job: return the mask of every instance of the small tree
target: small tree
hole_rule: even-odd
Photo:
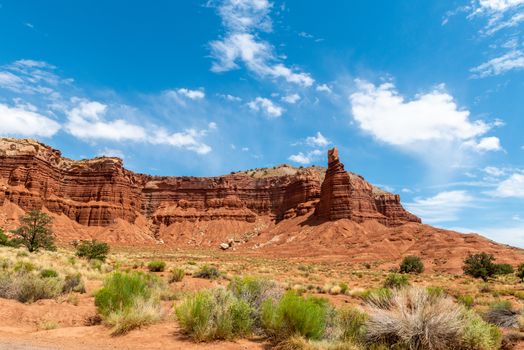
[[[96,259],[104,262],[109,252],[110,248],[108,244],[103,242],[99,242],[94,239],[90,241],[81,241],[76,247],[76,256],[81,257],[91,260]]]
[[[10,246],[12,247],[17,246],[17,243],[9,238],[4,232],[2,228],[0,228],[0,246]]]
[[[518,266],[516,274],[518,278],[519,277],[522,280],[524,280],[524,263]]]
[[[403,260],[400,265],[399,271],[402,273],[413,273],[418,274],[423,272],[424,270],[424,266],[420,258],[416,256],[406,256]]]
[[[54,244],[54,238],[51,227],[52,219],[50,216],[37,210],[34,210],[20,217],[21,226],[12,232],[14,236],[14,240],[26,246],[29,252],[35,252],[41,248],[49,250],[55,250],[56,248]]]
[[[482,252],[477,254],[469,254],[464,261],[463,271],[467,275],[477,278],[482,278],[485,282],[490,277],[496,274],[497,270],[497,266],[493,262],[495,259],[493,255]]]

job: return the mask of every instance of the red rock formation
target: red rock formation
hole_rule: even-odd
[[[337,148],[334,148],[328,151],[328,168],[323,182],[321,188],[320,200],[316,208],[315,215],[322,220],[328,220],[332,221],[342,219],[349,219],[358,222],[363,222],[367,220],[375,220],[387,226],[394,226],[403,224],[407,222],[420,222],[419,218],[412,214],[407,212],[400,204],[400,197],[375,188],[360,176],[345,171],[344,166],[340,161]]]
[[[360,222],[369,219],[375,219],[387,225],[397,225],[410,221],[420,221],[416,217],[406,212],[402,207],[398,196],[378,190],[359,176],[346,172],[339,160],[336,149],[330,151],[329,166],[321,188],[322,173],[316,168],[302,169],[286,168],[286,175],[257,177],[239,173],[216,177],[159,177],[136,174],[125,169],[120,159],[103,157],[87,160],[75,161],[62,157],[60,152],[40,143],[30,140],[6,138],[0,140],[0,204],[8,200],[25,210],[45,208],[53,213],[62,214],[85,226],[109,226],[119,218],[132,223],[140,216],[147,218],[155,231],[160,225],[168,226],[174,223],[220,220],[234,220],[254,223],[259,216],[278,221],[310,213],[317,207],[318,217],[328,220],[347,218]]]

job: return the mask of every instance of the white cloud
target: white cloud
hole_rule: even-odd
[[[432,197],[426,198],[415,198],[414,202],[405,204],[408,210],[421,217],[424,222],[431,223],[435,223],[455,221],[459,219],[458,214],[465,208],[471,206],[474,200],[474,198],[465,191],[456,190],[458,191],[447,191],[441,192]]]
[[[321,155],[322,155],[322,151],[317,149],[311,151],[306,153],[300,152],[296,154],[290,156],[288,159],[296,163],[303,164],[301,165],[306,165],[311,163]]]
[[[281,107],[277,105],[270,100],[266,98],[261,97],[257,97],[256,99],[249,102],[248,105],[250,109],[257,111],[263,110],[268,116],[272,118],[281,116],[285,110]]]
[[[239,68],[238,62],[242,62],[246,68],[260,77],[283,78],[288,82],[307,87],[312,85],[314,81],[310,75],[285,66],[275,54],[273,46],[269,43],[258,38],[255,33],[259,31],[271,31],[272,22],[269,13],[272,5],[266,0],[223,0],[218,7],[218,12],[226,29],[226,35],[220,40],[210,42],[211,54],[214,60],[211,70],[215,72],[224,72]]]
[[[229,94],[218,94],[218,96],[228,101],[235,102],[240,102],[243,100],[240,97]]]
[[[171,134],[161,128],[159,131],[158,129],[149,141],[153,144],[165,144],[179,148],[184,148],[195,152],[199,154],[206,154],[211,152],[212,148],[203,142],[199,141],[200,137],[205,135],[206,131],[200,131],[193,129],[189,129],[183,132],[171,133]]]
[[[319,132],[316,132],[318,133],[314,136],[311,136],[306,138],[306,143],[311,146],[324,147],[330,144],[331,142]]]
[[[506,179],[500,182],[495,190],[488,193],[492,195],[492,196],[506,198],[519,198],[524,199],[524,173],[514,173]]]
[[[74,136],[84,140],[89,139],[102,139],[119,141],[126,140],[131,140],[138,141],[145,140],[147,135],[145,129],[141,126],[132,124],[123,119],[106,120],[104,116],[107,110],[107,105],[97,102],[74,98],[72,102],[76,104],[72,109],[66,112],[68,120],[65,126],[65,130]]]
[[[37,112],[35,107],[30,105],[18,105],[13,107],[0,103],[0,134],[7,135],[11,135],[29,137],[50,137],[57,133],[60,128],[60,124],[53,120]]]
[[[321,84],[316,86],[316,91],[330,93],[332,92],[331,88],[326,84]]]
[[[506,173],[505,169],[497,168],[499,167],[488,166],[483,169],[484,172],[489,175],[495,177],[499,177],[505,175]]]
[[[298,102],[301,98],[298,94],[294,93],[295,94],[286,95],[288,96],[283,96],[282,99],[283,101],[290,104],[294,104]]]
[[[177,93],[190,99],[195,100],[199,100],[204,98],[206,96],[205,95],[204,91],[200,90],[193,90],[185,88],[181,88],[177,90]]]
[[[480,77],[480,78],[499,75],[515,69],[524,69],[524,52],[521,50],[511,50],[511,51],[499,57],[494,58],[476,67],[471,69],[474,77]]]
[[[479,152],[501,150],[499,138],[494,137],[478,138],[491,129],[492,125],[479,120],[470,120],[470,111],[459,108],[451,95],[445,91],[442,86],[435,88],[429,92],[416,95],[412,100],[407,100],[400,94],[392,83],[385,83],[378,86],[362,80],[356,80],[357,89],[349,98],[354,119],[362,130],[370,134],[377,140],[400,148],[408,152],[416,154],[434,167],[442,160],[451,167],[460,164],[464,165],[464,156],[472,151]]]

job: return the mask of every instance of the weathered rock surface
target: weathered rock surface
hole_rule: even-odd
[[[243,172],[217,177],[162,177],[137,174],[125,169],[120,159],[105,157],[76,161],[62,157],[60,151],[35,141],[24,139],[2,138],[0,144],[0,204],[8,200],[25,210],[45,208],[51,212],[64,215],[84,226],[107,226],[120,219],[133,223],[140,214],[150,220],[153,232],[161,226],[169,226],[177,222],[191,222],[219,220],[236,220],[254,223],[258,217],[265,216],[277,221],[307,214],[317,208],[319,217],[328,220],[347,218],[361,222],[368,219],[375,219],[386,225],[398,225],[408,222],[421,220],[403,210],[398,196],[378,190],[359,176],[347,173],[339,161],[336,149],[331,152],[329,166],[321,188],[322,175],[318,168],[287,170],[288,175],[260,177],[249,176]]]

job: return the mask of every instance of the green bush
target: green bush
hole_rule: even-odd
[[[423,272],[424,270],[424,266],[420,258],[416,256],[405,256],[399,267],[399,272],[404,273],[411,273],[418,274]]]
[[[457,301],[460,305],[461,304],[467,308],[467,309],[471,309],[474,306],[475,302],[474,297],[470,295],[460,295],[457,297]]]
[[[0,228],[0,246],[3,246],[16,247],[19,245],[17,241],[15,240],[9,239],[9,237],[4,233],[3,229]]]
[[[213,279],[220,277],[220,273],[216,267],[212,266],[206,264],[202,266],[200,270],[194,273],[193,276],[198,278]]]
[[[222,339],[233,339],[241,336],[245,336],[252,333],[253,323],[251,317],[252,310],[248,303],[235,297],[232,292],[223,288],[216,288],[211,290],[206,290],[200,291],[184,300],[175,310],[176,315],[183,330],[195,341],[208,341]]]
[[[278,341],[288,338],[294,335],[299,335],[309,339],[320,339],[324,334],[326,329],[329,306],[326,299],[311,297],[303,297],[298,295],[292,291],[287,291],[279,301],[268,299],[262,303],[261,314],[262,325],[267,334]]]
[[[487,323],[477,314],[471,310],[463,314],[463,319],[462,340],[460,348],[467,350],[473,349],[478,350],[495,350],[500,349],[502,340],[502,333],[498,327]]]
[[[165,270],[166,264],[164,261],[152,261],[148,263],[148,267],[149,271],[154,272],[162,272]]]
[[[23,273],[27,273],[32,272],[35,268],[34,264],[28,261],[26,261],[20,260],[22,261],[17,261],[14,266],[13,269],[15,272]]]
[[[513,267],[509,264],[495,264],[495,275],[506,275],[514,273],[514,271]]]
[[[85,286],[80,273],[76,273],[74,274],[70,274],[66,275],[64,279],[63,290],[64,293],[76,292],[81,293],[86,293]]]
[[[516,276],[522,280],[524,280],[524,262],[523,264],[519,264],[517,269]]]
[[[34,252],[39,250],[39,249],[56,250],[54,243],[54,238],[52,230],[51,231],[52,218],[46,214],[37,210],[33,210],[20,217],[20,227],[12,232],[14,236],[14,240],[25,246],[29,252]]]
[[[89,260],[97,259],[95,260],[105,261],[109,252],[110,248],[108,244],[103,242],[99,242],[94,239],[90,241],[81,241],[76,247],[76,254],[78,257],[85,258]]]
[[[18,273],[14,274],[4,274],[0,275],[0,298],[14,299],[24,303],[36,301],[42,299],[51,299],[56,297],[61,294],[62,288],[62,281],[57,278],[45,278],[29,273]]]
[[[367,314],[364,313],[354,308],[345,308],[337,311],[335,322],[340,334],[338,338],[343,341],[349,341],[357,343],[361,341],[365,335],[365,324],[368,318]]]
[[[409,280],[407,276],[396,273],[390,273],[386,278],[386,279],[383,284],[383,287],[386,288],[397,289],[405,287],[409,285]]]
[[[343,282],[341,282],[340,284],[339,282],[340,291],[342,294],[346,294],[348,291],[349,287],[347,283]]]
[[[185,272],[183,269],[177,268],[173,268],[170,273],[169,279],[169,283],[178,282],[182,281],[185,276]]]
[[[58,277],[58,273],[55,270],[51,269],[44,269],[40,271],[40,277],[45,278],[54,278]]]
[[[116,272],[105,279],[103,287],[95,295],[95,304],[99,313],[107,324],[113,326],[113,334],[122,334],[134,328],[154,322],[160,318],[160,308],[158,295],[154,290],[159,287],[161,283],[155,276],[137,272],[124,273]]]
[[[464,263],[463,270],[466,275],[469,275],[475,278],[482,278],[485,282],[490,277],[492,277],[497,272],[496,264],[493,263],[494,259],[493,255],[482,252],[477,254],[469,255],[465,258]]]

